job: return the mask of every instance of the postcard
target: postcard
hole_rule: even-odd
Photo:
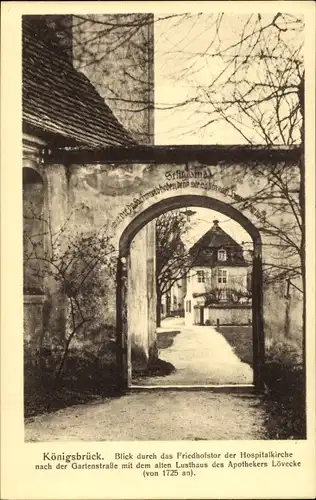
[[[311,498],[315,496],[315,163],[315,5],[311,2],[4,2],[2,20],[2,218],[2,497],[8,500],[135,499],[210,499]]]

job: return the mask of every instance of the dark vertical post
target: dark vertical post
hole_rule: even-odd
[[[117,270],[116,295],[116,324],[117,322],[116,331],[117,353],[117,379],[119,392],[127,390],[129,385],[128,364],[128,346],[127,323],[127,259],[124,257],[119,257]]]
[[[252,315],[253,319],[252,323],[253,333],[253,359],[254,381],[255,388],[259,391],[263,391],[263,376],[264,354],[264,336],[263,313],[263,298],[262,267],[261,250],[258,245],[254,252],[252,286]]]
[[[200,325],[204,325],[204,306],[200,306]]]
[[[286,338],[289,337],[290,333],[290,309],[291,305],[290,286],[290,281],[289,277],[286,281],[285,303],[285,317],[284,334]]]

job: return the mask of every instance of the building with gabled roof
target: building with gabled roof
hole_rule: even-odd
[[[245,266],[245,259],[243,253],[243,248],[228,234],[220,227],[218,221],[214,220],[212,228],[203,235],[190,249],[190,253],[194,260],[195,265],[204,266],[202,265],[211,266],[216,266],[221,265],[224,261],[226,266]]]
[[[203,324],[208,319],[205,308],[215,304],[220,305],[238,304],[240,302],[249,302],[250,298],[249,287],[250,275],[249,264],[245,258],[242,246],[238,243],[220,227],[218,221],[214,220],[212,228],[208,231],[191,247],[190,252],[193,264],[187,276],[187,281],[185,303],[185,312],[186,324]]]

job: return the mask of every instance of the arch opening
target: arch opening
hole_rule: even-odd
[[[46,228],[44,217],[45,193],[45,187],[44,182],[41,176],[35,169],[28,167],[23,167],[23,224],[24,280],[23,288],[26,295],[39,295],[43,294],[43,283],[44,277],[43,260]]]
[[[232,206],[211,197],[198,195],[179,195],[156,203],[146,209],[134,218],[122,233],[119,243],[119,255],[117,271],[117,333],[118,373],[121,389],[125,390],[133,387],[132,374],[131,345],[131,336],[129,330],[129,320],[131,315],[128,303],[128,293],[131,258],[131,246],[134,238],[150,223],[162,215],[175,210],[193,207],[212,210],[224,215],[241,226],[251,238],[253,247],[252,258],[252,269],[251,290],[252,302],[251,306],[253,379],[253,386],[257,391],[262,389],[262,369],[264,358],[264,338],[263,325],[261,240],[260,233],[250,220]]]

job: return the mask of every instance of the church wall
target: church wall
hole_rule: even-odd
[[[41,167],[47,174],[48,210],[55,228],[61,225],[67,214],[69,218],[68,225],[72,234],[80,232],[88,234],[104,231],[108,234],[115,249],[114,261],[118,256],[120,238],[124,231],[132,221],[146,209],[158,202],[168,203],[169,197],[195,195],[202,196],[221,201],[235,208],[252,222],[260,231],[262,242],[263,269],[272,263],[280,265],[284,262],[285,256],[284,251],[266,229],[270,223],[277,226],[283,224],[293,225],[290,212],[281,211],[278,215],[274,212],[271,201],[249,203],[262,188],[265,181],[263,176],[259,182],[253,175],[249,165],[213,165],[210,160],[210,165],[192,164],[188,166],[163,164],[157,165],[145,164],[123,165],[119,164],[73,165],[66,167],[55,165]],[[134,266],[135,274],[130,273],[130,288],[136,290],[130,301],[129,315],[134,332],[133,336],[141,346],[147,357],[155,340],[154,304],[155,299],[149,284],[154,284],[154,234],[152,229],[140,231],[130,258],[130,269]],[[299,335],[301,328],[302,297],[291,290],[291,299],[284,298],[284,280],[280,280],[277,287],[264,281],[263,292],[264,319],[266,332],[273,334],[285,327],[285,318],[289,318],[288,337]],[[100,317],[96,318],[102,331],[102,325],[111,325],[115,330],[116,320],[116,276],[115,261],[112,268],[105,267],[99,275],[106,287],[98,298]],[[58,317],[66,300],[55,290],[47,295],[59,297],[59,301],[51,302],[51,308]],[[139,324],[139,313],[147,322],[146,334],[142,333]],[[47,328],[53,328],[53,314]],[[290,299],[291,305],[287,312],[286,305]],[[238,175],[242,175],[243,181],[238,180]],[[265,166],[266,174],[271,167]],[[187,206],[192,206],[191,202],[187,200]]]
[[[76,69],[84,73],[107,103],[117,118],[139,144],[154,144],[154,35],[153,14],[140,14],[90,15],[84,16],[78,19],[73,15],[72,24],[73,65]],[[155,253],[154,248],[155,226],[153,221],[135,237],[134,245],[131,249],[130,278],[134,293],[129,302],[135,303],[135,325],[130,327],[138,339],[143,338],[139,342],[144,344],[144,354],[146,358],[155,346],[156,332],[155,324],[156,314]],[[114,325],[116,317],[115,300],[107,298],[107,321]],[[137,297],[145,293],[146,297],[141,324],[139,320],[139,309]],[[138,27],[131,36],[130,23],[135,23]]]
[[[254,182],[250,167],[243,165],[233,166],[225,164],[225,171],[221,166],[215,165],[204,166],[200,165],[189,166],[189,170],[192,174],[197,176],[201,174],[212,175],[211,179],[205,180],[197,180],[193,178],[187,181],[173,179],[172,176],[179,177],[181,172],[185,172],[185,166],[167,165],[141,165],[127,166],[113,165],[104,166],[75,166],[71,167],[73,173],[70,182],[72,196],[80,202],[84,201],[89,207],[90,219],[96,227],[106,222],[109,226],[113,237],[114,244],[118,247],[120,235],[132,220],[145,209],[162,200],[167,201],[172,196],[190,195],[195,194],[210,197],[224,202],[235,207],[259,228],[263,243],[262,250],[264,268],[272,263],[278,265],[284,262],[284,252],[273,237],[265,229],[270,223],[276,226],[286,222],[292,224],[291,213],[282,212],[276,216],[271,201],[264,203],[257,203],[244,208],[245,200],[249,204],[248,200],[254,197],[256,192],[262,189],[263,180]],[[284,302],[284,294],[281,288],[285,286],[282,280],[278,288],[268,284],[264,285],[264,296],[265,318],[268,328],[279,315],[270,314],[269,309],[272,303],[279,301]],[[291,312],[293,328],[297,328],[300,323],[300,307],[298,304]],[[231,182],[236,180],[236,169],[238,174],[244,170],[243,182]],[[221,192],[225,187],[229,188],[228,193]],[[293,302],[301,303],[298,297]],[[240,202],[238,196],[244,198]],[[270,167],[266,167],[267,173]]]
[[[60,252],[66,252],[69,237],[102,233],[108,234],[114,247],[112,264],[103,266],[95,277],[101,285],[94,296],[93,332],[102,339],[114,333],[116,325],[116,264],[121,236],[130,223],[139,215],[154,204],[163,201],[167,204],[170,197],[196,195],[212,198],[233,207],[250,220],[261,234],[264,279],[263,300],[265,330],[270,337],[284,331],[289,338],[299,336],[302,328],[302,295],[292,286],[288,297],[284,294],[285,285],[284,278],[279,278],[275,284],[271,278],[269,269],[274,266],[299,266],[297,255],[282,247],[283,242],[270,227],[279,228],[296,243],[298,234],[297,224],[287,203],[278,206],[278,194],[269,182],[269,176],[272,166],[261,162],[238,164],[228,161],[217,164],[210,158],[206,165],[194,162],[187,165],[163,164],[136,164],[132,165],[108,163],[91,165],[51,165],[41,163],[39,153],[44,144],[36,137],[36,147],[30,149],[24,159],[24,166],[34,162],[34,168],[41,172],[45,188],[45,210],[53,232],[57,234],[66,223],[67,231],[60,239]],[[126,15],[112,17],[108,16],[87,19],[87,24],[78,26],[72,18],[71,48],[66,39],[67,50],[76,68],[87,76],[124,126],[140,144],[152,144],[154,135],[153,112],[154,93],[153,86],[153,24],[144,25],[127,44],[120,44],[116,51],[107,50],[116,44],[116,30],[106,33],[103,21],[125,22]],[[129,266],[129,289],[128,306],[130,338],[140,349],[147,360],[155,346],[155,287],[154,222],[150,222],[147,227],[140,230],[130,251]],[[30,298],[25,295],[25,329],[28,337],[36,340],[36,344],[51,339],[62,342],[69,322],[69,301],[65,292],[51,277],[45,277],[42,294]],[[282,174],[287,172],[289,189],[297,192],[299,176],[297,166],[280,165]],[[91,22],[95,33],[101,34],[91,40]],[[128,15],[128,21],[134,21],[138,15]],[[302,285],[298,278],[294,283],[302,290]]]
[[[60,343],[64,340],[67,312],[67,301],[58,281],[53,278],[53,269],[50,249],[54,236],[64,224],[68,211],[68,193],[65,166],[47,166],[43,163],[41,151],[45,143],[39,137],[27,135],[23,150],[23,184],[22,188],[23,194],[24,262],[24,326],[25,338],[35,349],[46,342],[50,344],[55,342]],[[28,183],[26,176],[27,172],[32,172],[40,178],[43,186],[43,196],[39,199],[38,183]],[[66,241],[60,238],[60,251],[62,251]]]
[[[154,33],[153,14],[102,14],[81,16],[77,18],[73,16],[72,38],[74,67],[85,74],[108,104],[117,118],[136,140],[139,144],[151,144],[154,140],[154,119],[153,115],[154,103]],[[131,23],[136,25],[131,36]]]

